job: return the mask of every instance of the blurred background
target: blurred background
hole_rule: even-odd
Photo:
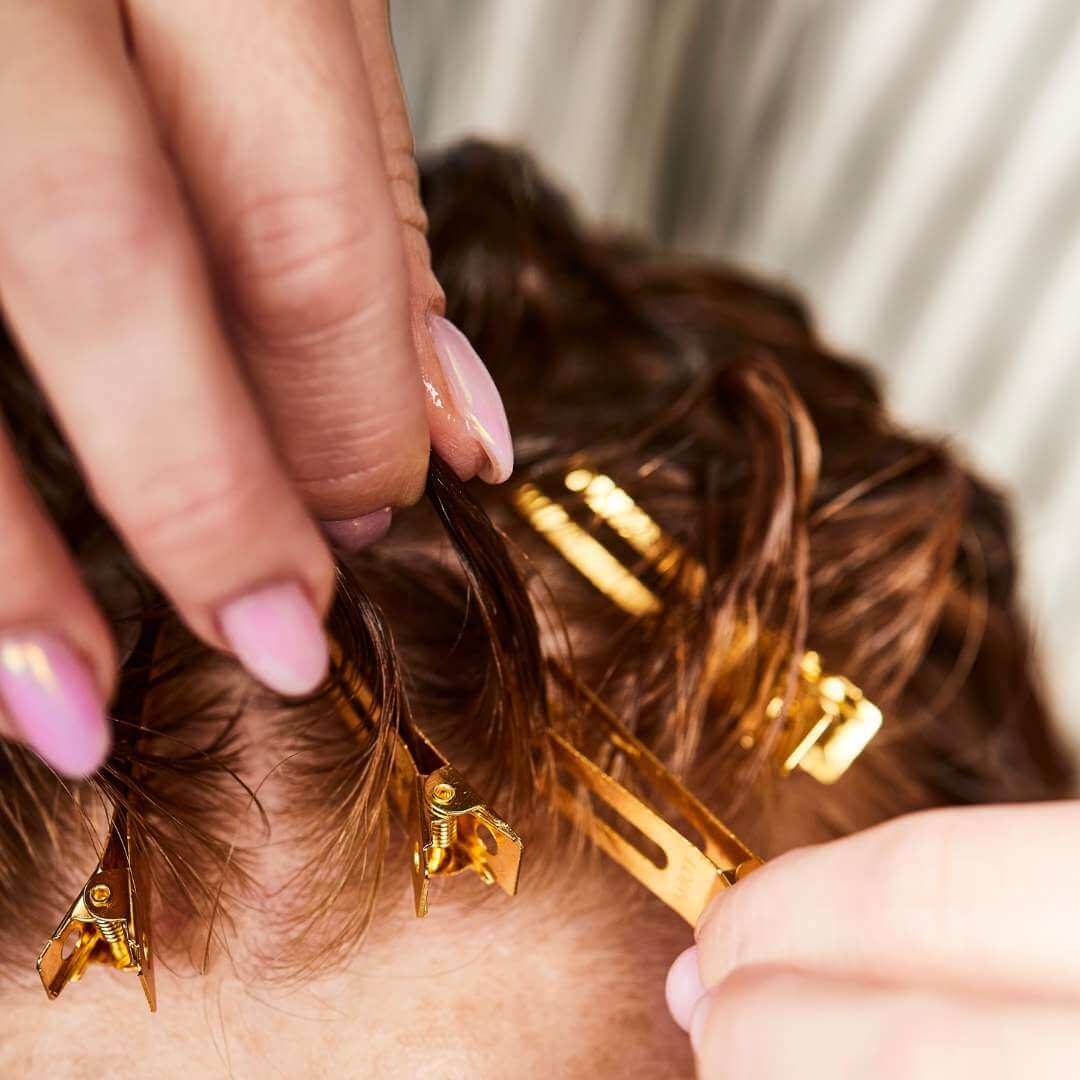
[[[1024,573],[1024,593],[1054,704],[1080,750],[1080,667],[1071,657],[1080,622],[1080,435],[1080,4],[1075,0],[423,0],[392,0],[395,37],[419,150],[433,149],[469,134],[525,145],[575,198],[590,221],[630,229],[676,249],[715,256],[786,281],[808,297],[826,339],[879,369],[893,410],[908,423],[951,440],[964,456],[1013,496]]]

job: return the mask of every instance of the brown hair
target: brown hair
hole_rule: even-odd
[[[436,273],[446,289],[449,315],[473,340],[502,390],[515,436],[519,480],[545,481],[586,460],[609,474],[705,567],[705,588],[694,596],[669,585],[660,616],[632,620],[577,576],[514,514],[507,489],[464,488],[436,461],[431,469],[427,507],[402,515],[389,541],[345,563],[331,627],[346,660],[362,672],[380,709],[378,737],[360,741],[336,713],[334,687],[301,704],[273,703],[232,667],[184,634],[93,507],[45,408],[9,345],[0,382],[5,413],[27,470],[127,641],[151,624],[163,628],[153,672],[137,650],[126,667],[115,712],[118,728],[146,736],[119,739],[113,759],[95,781],[67,786],[20,746],[0,750],[0,959],[27,964],[90,866],[70,856],[101,830],[109,800],[129,799],[148,831],[156,889],[174,915],[222,932],[227,901],[243,901],[258,867],[232,845],[226,823],[255,798],[239,777],[245,711],[260,703],[283,712],[281,770],[295,795],[291,823],[301,840],[292,936],[301,944],[331,917],[344,938],[368,921],[393,830],[387,808],[391,734],[413,715],[523,835],[549,811],[551,767],[544,731],[574,715],[544,672],[544,654],[558,651],[662,759],[766,856],[810,835],[838,834],[921,806],[1062,795],[1072,778],[1036,687],[1028,638],[1014,599],[1015,570],[1007,511],[1002,498],[961,466],[947,447],[903,430],[890,420],[869,372],[826,351],[794,298],[732,270],[660,256],[646,246],[587,232],[527,158],[470,142],[431,162],[422,173]],[[779,781],[766,764],[774,735],[764,705],[777,686],[791,688],[799,656],[809,641],[883,708],[886,727],[841,783],[829,790],[800,775]],[[753,748],[739,744],[740,720],[761,717]],[[734,663],[729,655],[736,629],[749,636]]]

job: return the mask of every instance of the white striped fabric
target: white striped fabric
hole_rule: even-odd
[[[865,356],[883,372],[893,408],[910,423],[951,436],[974,462],[1013,493],[1018,508],[1026,593],[1058,709],[1080,742],[1080,665],[1071,658],[1080,630],[1080,480],[1080,127],[1080,3],[1071,0],[500,0],[402,0],[394,5],[395,32],[420,147],[475,133],[523,142],[575,193],[591,216],[789,279],[809,296],[831,341]]]

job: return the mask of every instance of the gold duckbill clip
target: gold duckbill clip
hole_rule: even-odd
[[[69,983],[79,981],[90,964],[104,964],[120,971],[133,971],[137,976],[152,1014],[157,1007],[150,919],[150,891],[140,826],[128,802],[134,797],[130,777],[119,786],[103,851],[96,868],[37,957],[36,968],[49,999],[56,999]],[[141,722],[147,712],[151,671],[159,629],[155,622],[145,623],[130,656],[133,662],[124,677]],[[136,744],[144,728],[139,723],[118,728],[118,740]]]
[[[801,685],[813,688],[813,693],[801,692],[794,703],[792,722],[786,730],[786,739],[781,746],[781,772],[785,775],[800,767],[821,783],[830,784],[838,780],[861,753],[883,724],[881,711],[865,697],[860,689],[843,676],[824,674],[817,652],[806,651],[800,663]],[[768,706],[773,716],[781,707],[780,699],[773,699]]]
[[[826,785],[838,780],[876,734],[882,723],[882,714],[848,678],[823,672],[819,655],[809,650],[801,659],[799,684],[777,752],[777,765],[784,776],[798,767]],[[662,608],[661,598],[568,514],[567,509],[532,483],[523,483],[512,493],[517,512],[595,587],[630,615],[639,617],[658,614]],[[582,499],[587,507],[631,549],[644,558],[661,578],[676,576],[680,587],[688,596],[699,596],[705,584],[704,569],[607,475],[579,466],[562,477],[565,488]],[[776,697],[770,702],[768,716],[776,720],[783,700]]]
[[[412,875],[416,917],[427,916],[430,878],[452,876],[468,869],[476,873],[486,885],[496,884],[512,897],[517,891],[524,842],[504,820],[494,814],[417,725],[411,723],[396,733],[391,794],[412,841]],[[340,651],[334,650],[343,676],[341,712],[354,731],[370,731],[376,717],[371,692],[355,670],[340,662]]]
[[[585,699],[589,711],[599,723],[589,731],[606,746],[619,752],[643,785],[665,801],[699,833],[703,841],[703,850],[666,820],[658,811],[610,776],[560,732],[549,732],[557,764],[618,816],[659,848],[659,855],[651,855],[581,802],[571,789],[559,781],[555,792],[557,808],[607,855],[693,926],[713,897],[763,864],[757,857],[640,742],[618,720],[608,707],[591,691],[560,666],[553,663],[553,671]]]
[[[109,838],[97,867],[38,956],[37,969],[48,998],[55,999],[69,983],[80,979],[90,964],[101,963],[121,971],[135,971],[151,1012],[156,1012],[156,996],[148,910],[148,892],[140,874],[141,854],[133,823],[125,805],[120,803],[113,814],[109,828]]]

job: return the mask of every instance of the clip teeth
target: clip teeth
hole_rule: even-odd
[[[417,918],[426,916],[429,909],[429,889],[431,877],[449,877],[470,869],[487,885],[496,884],[512,897],[517,891],[524,842],[505,821],[494,813],[416,724],[408,721],[395,735],[393,798],[411,838],[414,899]],[[356,671],[341,662],[339,649],[334,652],[345,678],[340,708],[345,721],[358,733],[370,732],[378,717],[370,690]]]
[[[55,1000],[69,983],[79,981],[90,964],[103,964],[119,971],[134,971],[138,977],[151,1012],[156,1012],[156,994],[146,892],[136,884],[139,851],[133,849],[134,839],[126,807],[118,806],[110,823],[110,839],[97,867],[39,954],[36,967],[48,997]]]

